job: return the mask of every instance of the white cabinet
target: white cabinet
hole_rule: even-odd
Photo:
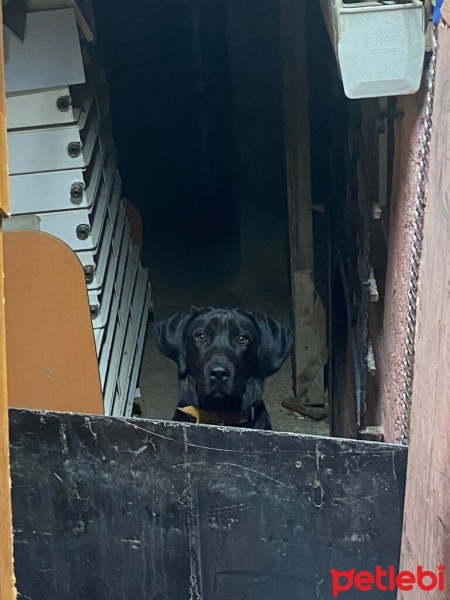
[[[136,388],[151,297],[147,271],[140,265],[138,249],[132,247],[130,226],[122,196],[122,182],[117,169],[116,156],[108,112],[108,103],[104,96],[104,77],[84,82],[81,45],[72,8],[28,14],[25,43],[20,45],[6,29],[9,168],[10,176],[12,226],[37,228],[61,239],[75,251],[84,269],[104,398],[105,414],[130,416]]]

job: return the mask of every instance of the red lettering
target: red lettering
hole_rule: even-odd
[[[443,591],[444,589],[444,580],[445,572],[444,574],[445,569],[445,566],[443,565],[439,565],[438,568],[438,587],[439,591]]]
[[[333,597],[337,597],[340,592],[344,592],[350,590],[353,584],[354,577],[356,569],[352,569],[348,571],[340,571],[333,569],[330,570],[332,577],[332,591]],[[339,582],[344,577],[346,581],[343,583]]]
[[[382,578],[388,575],[388,572],[383,570],[379,565],[377,565],[375,571],[375,577],[376,587],[381,591],[387,591],[388,587],[382,583]]]
[[[438,578],[433,572],[429,571],[423,570],[423,567],[419,564],[417,572],[417,582],[420,589],[424,591],[429,591],[433,590],[437,586],[437,582]],[[429,578],[431,581],[431,583],[425,583],[423,579]]]
[[[416,578],[414,574],[410,571],[401,571],[396,578],[396,584],[398,589],[402,591],[409,591],[413,589],[413,586],[416,582]]]
[[[361,591],[371,591],[375,580],[373,574],[368,571],[361,571],[356,574],[354,581],[354,584],[357,589]]]
[[[395,569],[393,566],[389,566],[388,570],[389,576],[389,591],[394,591],[395,589]]]
[[[399,590],[406,592],[412,591],[415,585],[423,591],[431,591],[437,588],[441,591],[444,591],[445,583],[445,565],[439,564],[436,573],[432,571],[424,569],[422,565],[418,565],[416,573],[406,570],[401,571],[397,574],[394,566],[389,566],[387,570],[383,570],[381,566],[376,565],[374,573],[366,570],[357,572],[353,569],[346,571],[339,571],[335,569],[330,569],[332,580],[332,595],[336,598],[340,593],[349,591],[353,586],[362,592],[371,591],[374,587],[383,592]]]

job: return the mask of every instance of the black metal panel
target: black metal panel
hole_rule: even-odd
[[[10,427],[16,576],[21,597],[37,600],[125,600],[307,600],[332,598],[330,569],[374,569],[377,564],[397,566],[400,546],[407,449],[390,445],[294,435],[155,422],[11,410]],[[362,594],[353,589],[341,597],[354,600]],[[364,598],[377,598],[377,591],[365,592]],[[394,599],[396,594],[384,593],[382,597]]]

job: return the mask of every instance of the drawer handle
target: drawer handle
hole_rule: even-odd
[[[80,203],[83,196],[84,191],[84,187],[83,183],[79,182],[77,182],[72,185],[70,189],[70,196],[71,202],[75,204],[79,204]]]
[[[95,267],[92,265],[87,265],[82,269],[84,269],[85,279],[87,284],[89,284],[93,282],[95,271]]]
[[[84,224],[80,224],[76,229],[76,234],[79,240],[85,240],[89,237],[90,233],[90,229],[88,225]]]
[[[97,305],[90,305],[90,309],[91,319],[94,320],[98,317],[99,313],[99,306]]]
[[[57,109],[62,112],[66,112],[70,109],[71,105],[71,101],[70,96],[64,95],[57,98],[56,103]]]
[[[70,157],[74,158],[78,157],[81,153],[81,143],[79,142],[70,142],[67,147],[67,151]]]

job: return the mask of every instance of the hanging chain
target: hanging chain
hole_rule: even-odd
[[[412,245],[411,249],[407,315],[407,337],[403,364],[404,374],[402,401],[402,415],[401,444],[408,445],[409,439],[412,393],[414,370],[417,305],[420,266],[423,242],[423,232],[426,198],[426,193],[428,174],[428,166],[432,125],[432,120],[437,50],[438,25],[433,25],[432,38],[432,53],[428,70],[428,86],[422,138],[419,156],[419,169],[417,179],[417,186],[413,219]]]

